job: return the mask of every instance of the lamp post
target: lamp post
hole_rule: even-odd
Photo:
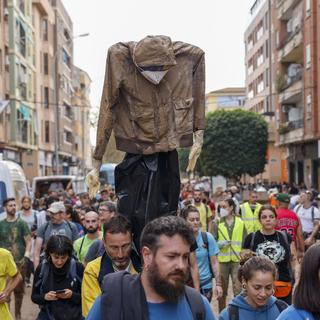
[[[59,128],[60,130],[59,121],[59,93],[58,72],[58,59],[60,51],[62,46],[71,42],[76,38],[85,37],[89,36],[89,33],[83,33],[85,34],[80,34],[73,37],[65,41],[59,46],[57,39],[57,48],[56,52],[55,52],[52,60],[53,80],[55,92],[55,123],[56,121],[55,130],[55,174],[57,175],[59,172]]]

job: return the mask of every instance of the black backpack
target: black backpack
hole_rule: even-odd
[[[233,305],[228,305],[229,320],[239,320],[239,309],[237,306]],[[277,307],[280,313],[288,307],[288,306],[284,301],[276,299],[275,304]]]

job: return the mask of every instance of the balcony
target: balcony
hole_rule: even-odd
[[[279,144],[282,145],[299,142],[303,140],[304,132],[304,119],[297,119],[299,120],[291,121],[287,122],[281,125],[279,129]]]
[[[287,20],[291,17],[293,8],[300,2],[302,1],[300,0],[278,0],[276,5],[278,10],[278,19],[281,20]]]
[[[38,6],[37,7],[42,15],[44,16],[48,16],[51,9],[51,6],[48,0],[32,0],[32,4],[36,6]]]
[[[279,95],[279,102],[282,104],[294,104],[302,100],[303,88],[302,75],[303,74],[299,73],[295,76],[287,78],[287,82],[283,87],[280,94]]]
[[[302,31],[300,26],[297,26],[297,27],[284,41],[280,47],[283,48],[279,50],[279,59],[283,62],[298,62],[303,61],[303,36]]]

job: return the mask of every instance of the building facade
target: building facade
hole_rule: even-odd
[[[276,182],[287,181],[287,163],[285,157],[286,149],[275,145],[276,139],[275,110],[275,105],[276,101],[274,85],[274,62],[273,44],[272,3],[270,0],[256,0],[251,7],[249,22],[244,35],[245,47],[245,56],[246,80],[245,78],[247,100],[246,98],[245,109],[251,111],[264,115],[265,119],[268,123],[268,145],[266,158],[267,161],[264,172],[250,180],[258,180],[272,182]]]
[[[275,81],[277,93],[276,109],[277,137],[277,145],[287,148],[287,157],[289,181],[298,184],[304,183],[309,187],[319,188],[320,177],[319,154],[319,139],[320,135],[319,124],[319,61],[319,40],[320,14],[319,9],[320,1],[302,0],[277,0],[273,7],[275,46],[275,58],[276,74]]]
[[[33,177],[41,175],[62,174],[80,174],[86,172],[86,166],[90,166],[91,154],[89,144],[89,121],[87,121],[90,104],[88,93],[90,89],[90,77],[83,71],[79,71],[81,75],[76,77],[81,87],[73,88],[73,27],[71,18],[60,0],[7,0],[0,3],[0,152],[3,159],[13,160],[21,165],[27,177],[31,182]],[[73,107],[75,90],[82,90],[86,91],[80,99],[81,108]]]
[[[245,88],[225,88],[218,90],[209,92],[206,96],[206,113],[215,111],[221,109],[232,110],[242,108],[244,107],[245,97],[246,97],[245,92]]]
[[[73,69],[73,84],[74,92],[72,104],[73,104],[74,116],[75,153],[77,164],[76,168],[72,169],[77,171],[74,173],[79,173],[85,175],[88,168],[91,168],[92,164],[92,158],[90,138],[90,112],[91,106],[89,97],[91,80],[88,74],[84,71],[74,66]]]

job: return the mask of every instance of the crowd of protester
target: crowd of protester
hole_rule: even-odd
[[[193,319],[186,316],[190,310],[193,315],[198,304],[190,287],[201,293],[203,301],[203,316],[195,319],[215,319],[209,304],[218,299],[219,319],[253,319],[320,319],[320,297],[318,292],[320,285],[320,246],[317,242],[320,234],[320,212],[318,208],[318,193],[314,190],[308,190],[303,183],[299,186],[284,184],[236,184],[226,189],[218,188],[213,194],[207,180],[182,183],[177,217],[164,218],[147,225],[141,237],[141,252],[137,251],[132,241],[132,225],[127,219],[118,213],[115,192],[110,186],[103,187],[95,199],[90,199],[88,192],[75,195],[72,190],[64,191],[51,190],[46,197],[34,200],[26,196],[18,203],[12,198],[6,199],[3,204],[5,211],[0,217],[0,320],[13,319],[8,306],[12,292],[14,296],[14,314],[16,320],[23,319],[22,305],[25,287],[32,287],[31,301],[39,306],[38,320],[86,319],[104,319],[105,311],[116,315],[120,301],[123,314],[133,312],[132,317],[120,319],[136,319],[146,311],[142,307],[147,302],[149,317],[142,319],[158,319],[158,313],[167,315],[166,319]],[[160,301],[177,302],[177,309],[159,309],[149,301],[157,302],[160,296]],[[132,300],[143,304],[141,309],[131,310],[131,302],[127,304],[121,301],[133,292]],[[190,243],[188,254],[178,252],[184,248],[180,242],[181,238],[183,243]],[[132,290],[136,287],[145,291],[145,296],[135,295]],[[116,285],[117,281],[127,285],[124,294]],[[140,275],[139,283],[125,275]],[[227,303],[230,285],[232,287],[233,299]],[[163,252],[158,247],[161,240],[165,249],[175,252]],[[177,299],[185,293],[186,299]],[[258,200],[263,192],[263,201]],[[108,319],[119,319],[115,315]],[[167,245],[165,236],[170,238]],[[117,303],[110,304],[115,298]]]

